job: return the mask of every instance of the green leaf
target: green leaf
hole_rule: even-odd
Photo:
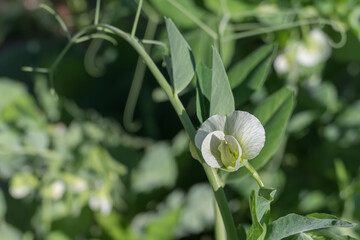
[[[136,169],[132,173],[132,187],[135,192],[149,192],[157,188],[165,187],[170,188],[175,184],[178,172],[176,162],[174,158],[172,150],[168,144],[160,142],[151,146],[147,148],[145,154],[143,158]]]
[[[25,85],[22,84],[11,79],[5,78],[0,78],[0,111],[9,103],[16,99],[17,98],[28,94]]]
[[[229,79],[231,87],[234,92],[236,106],[239,106],[248,99],[251,94],[262,87],[268,75],[272,65],[272,63],[276,55],[276,46],[273,44],[268,44],[261,47],[231,68],[229,72]]]
[[[21,240],[22,238],[22,233],[17,229],[11,225],[10,225],[5,222],[0,222],[0,238],[2,239],[17,240]]]
[[[265,165],[275,153],[280,144],[286,128],[288,122],[293,109],[294,104],[293,93],[290,89],[284,87],[273,94],[265,100],[263,104],[259,106],[255,109],[254,114],[260,121],[264,126],[266,135],[266,139],[264,147],[258,156],[250,161],[254,168],[258,169]],[[240,168],[238,171],[230,173],[221,172],[221,175],[229,180],[239,178],[249,173],[245,168]]]
[[[252,220],[252,224],[250,228],[248,233],[247,240],[257,240],[264,239],[264,237],[266,233],[266,226],[261,224],[259,218],[258,213],[257,200],[257,196],[254,190],[253,190],[250,195],[249,202]]]
[[[340,220],[334,216],[326,214],[316,214],[312,214],[307,217],[294,214],[290,214],[286,216],[280,218],[275,221],[269,225],[269,228],[265,240],[277,240],[297,234],[313,230],[334,227],[350,227],[355,226],[348,222]]]
[[[337,240],[356,240],[356,239],[349,236],[343,236],[339,234],[340,233],[333,231],[336,229],[332,228],[327,228],[329,229],[322,229],[309,232],[317,236],[322,236],[328,238],[326,239]]]
[[[196,23],[187,17],[177,8],[167,0],[151,0],[149,1],[151,5],[151,6],[155,8],[160,14],[161,16],[165,16],[174,20],[174,21],[178,26],[183,27],[191,28],[196,26]],[[194,1],[190,0],[173,0],[176,2],[184,8],[191,14],[196,17],[200,19],[204,18],[206,14],[206,13],[202,8],[198,7]]]
[[[46,237],[47,240],[70,240],[70,238],[60,231],[52,231],[54,232],[50,232]]]
[[[179,208],[174,208],[176,209],[172,209],[164,214],[160,217],[155,220],[148,225],[146,231],[146,239],[149,240],[169,240],[174,239],[175,231],[177,225],[179,220],[181,209]]]
[[[238,225],[237,228],[237,234],[239,239],[246,239],[247,236],[246,231],[243,225]]]
[[[213,199],[213,192],[211,187],[208,184],[200,183],[191,187],[186,198],[186,199],[177,228],[177,230],[185,235],[198,234],[202,232],[206,229],[212,228],[215,220],[215,211]]]
[[[276,190],[272,188],[260,188],[258,193],[257,200],[257,209],[256,207],[257,214],[259,221],[263,221],[262,220],[266,212],[270,210],[270,203],[274,200],[274,196],[276,192]]]
[[[232,93],[227,75],[220,56],[216,49],[213,47],[213,53],[212,76],[211,92],[210,111],[210,116],[217,114],[225,115],[234,111],[235,109],[234,102],[234,98]]]
[[[122,219],[120,214],[117,214],[113,212],[112,212],[108,215],[104,215],[100,213],[95,214],[95,216],[96,220],[99,225],[104,231],[108,235],[113,239],[124,239],[133,240],[137,239],[134,235],[130,230],[129,228],[124,227],[124,223]]]
[[[313,240],[313,238],[309,235],[305,233],[299,233],[301,234],[297,234],[292,237],[288,240]]]
[[[233,67],[229,70],[229,79],[232,90],[233,89],[237,87],[245,81],[246,79],[257,66],[266,58],[272,53],[274,47],[273,44],[268,44],[259,48],[252,53],[244,59],[240,61]],[[251,86],[255,85],[255,83],[254,83],[249,86]],[[257,80],[252,80],[255,81]]]
[[[197,116],[199,120],[201,123],[209,117],[210,104],[211,94],[212,71],[203,64],[199,63],[197,66],[196,72],[197,74],[196,98],[196,104]]]
[[[173,22],[169,19],[165,18],[168,35],[170,45],[171,53],[171,59],[172,77],[173,85],[175,93],[179,93],[190,83],[194,75],[194,61],[192,53],[190,47]]]

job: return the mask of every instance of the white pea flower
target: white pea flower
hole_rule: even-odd
[[[291,67],[290,64],[290,63],[286,55],[285,54],[281,54],[277,56],[274,62],[274,67],[277,73],[281,74],[285,74],[289,72]]]
[[[63,195],[64,195],[66,187],[64,182],[60,180],[56,180],[58,181],[53,182],[50,187],[51,191],[51,197],[55,200],[61,199]]]
[[[71,193],[79,194],[87,190],[88,188],[88,184],[86,180],[81,177],[71,174],[65,174],[64,177],[67,187]]]
[[[112,205],[111,201],[106,195],[102,194],[95,194],[97,195],[93,195],[89,200],[89,207],[94,211],[100,210],[99,211],[104,215],[109,215],[112,209]]]
[[[328,42],[328,37],[324,32],[319,29],[313,29],[308,37],[306,42],[299,44],[296,57],[298,63],[303,66],[307,67],[311,67],[315,66],[320,63],[326,61],[330,57],[331,53],[331,48]]]
[[[208,165],[214,168],[221,168],[230,171],[236,171],[243,165],[242,160],[249,160],[254,158],[259,154],[265,143],[265,131],[262,125],[258,119],[250,113],[242,111],[234,111],[226,116],[214,115],[209,118],[202,124],[195,137],[195,145],[201,150],[203,158]]]
[[[21,173],[17,174],[11,179],[9,192],[12,197],[16,199],[21,199],[26,197],[36,188],[38,184],[38,179],[37,181],[36,177],[29,173]]]

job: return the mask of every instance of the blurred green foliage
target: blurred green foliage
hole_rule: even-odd
[[[133,118],[140,123],[140,130],[135,133],[124,127],[124,111],[137,62],[137,56],[124,41],[118,39],[118,47],[99,40],[73,46],[55,70],[54,85],[59,98],[50,93],[49,79],[43,74],[21,72],[22,66],[49,67],[67,42],[65,34],[52,15],[38,9],[38,0],[2,0],[0,6],[0,146],[0,239],[48,239],[52,240],[81,239],[213,239],[214,212],[212,192],[198,163],[192,159],[188,151],[188,140],[174,111],[159,89],[150,73],[145,72]],[[191,47],[197,66],[198,79],[209,78],[207,70],[212,65],[211,46],[217,44],[212,35],[217,34],[223,38],[218,48],[227,71],[234,95],[236,109],[257,110],[258,116],[267,115],[258,106],[284,86],[295,90],[295,107],[284,138],[274,138],[280,146],[275,155],[260,171],[266,185],[277,189],[276,198],[272,204],[270,218],[276,219],[291,212],[307,215],[311,212],[325,212],[355,223],[360,223],[360,181],[359,177],[360,117],[360,49],[359,45],[360,27],[360,4],[357,0],[321,1],[240,1],[232,0],[164,1],[152,0],[145,3],[138,29],[140,40],[149,28],[148,23],[152,21],[156,29],[150,40],[159,40],[168,44],[164,16],[173,20]],[[246,230],[252,221],[248,199],[257,185],[252,178],[240,171],[241,178],[234,178],[226,189],[235,221],[244,225]],[[92,23],[96,1],[74,0],[47,1],[63,19],[72,34]],[[339,28],[347,38],[343,47],[331,49],[329,54],[313,66],[306,66],[297,59],[296,51],[308,41],[311,31],[320,27],[329,40],[340,43]],[[135,1],[102,0],[101,22],[112,24],[130,33],[137,5]],[[196,95],[193,84],[181,93],[181,97],[192,120],[199,125],[196,115]],[[149,53],[161,68],[168,50],[160,45],[153,45]],[[285,93],[277,109],[273,102],[274,112],[284,111],[292,99]],[[306,24],[275,31],[276,27],[301,21],[312,21],[316,24]],[[321,234],[329,239],[343,239],[338,232],[314,232],[310,234]],[[342,234],[359,238],[360,230],[356,227],[352,229],[341,229]],[[287,72],[276,66],[277,58],[282,55],[286,58]],[[269,126],[284,134],[285,122],[279,126]],[[301,233],[290,239],[309,239]],[[333,21],[336,27],[322,22],[317,19]],[[273,226],[283,226],[280,220]],[[286,217],[297,218],[297,214]]]

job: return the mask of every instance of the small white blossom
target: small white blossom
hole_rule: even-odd
[[[274,62],[274,67],[277,73],[281,74],[285,74],[289,72],[291,67],[288,59],[285,54],[281,54],[277,56]]]
[[[27,185],[22,185],[24,186],[15,186],[10,188],[10,194],[13,198],[17,199],[21,199],[27,197],[25,196],[29,195],[33,188]]]
[[[93,195],[89,200],[89,207],[94,211],[98,211],[98,210],[104,215],[109,215],[112,209],[112,204],[109,198],[106,196],[102,194],[96,194],[98,195]]]
[[[80,193],[88,189],[88,185],[86,181],[80,178],[78,180],[77,178],[71,187],[71,191],[74,193]]]
[[[249,160],[254,158],[259,154],[265,143],[265,131],[259,120],[254,116],[247,112],[241,111],[234,111],[226,116],[216,115],[213,116],[208,119],[202,124],[195,137],[195,145],[201,150],[203,158],[208,165],[214,168],[221,168],[225,170],[232,171],[238,170],[242,165],[242,160]]]
[[[21,173],[17,174],[11,179],[9,192],[12,197],[16,199],[20,199],[24,198],[30,194],[37,186],[38,185],[38,181],[35,176],[29,173]]]
[[[307,41],[299,44],[296,57],[298,63],[303,66],[308,67],[312,67],[322,62],[324,62],[330,57],[331,53],[331,48],[328,42],[328,37],[324,32],[319,29],[313,29],[307,39]]]
[[[50,188],[51,190],[51,196],[54,200],[58,200],[58,199],[62,198],[63,195],[65,191],[65,187],[66,189],[64,182],[58,180],[53,183],[52,183]]]

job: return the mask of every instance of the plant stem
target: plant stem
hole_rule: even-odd
[[[194,15],[191,13],[184,7],[176,1],[172,0],[168,0],[172,5],[178,9],[191,20],[196,24],[204,31],[215,40],[219,37],[218,36],[215,31],[214,31],[199,19]]]
[[[146,66],[143,61],[139,55],[137,62],[134,75],[125,106],[124,110],[123,121],[124,126],[128,131],[135,132],[139,130],[141,126],[140,122],[136,122],[132,119],[134,118],[134,113],[139,96],[141,88],[145,74]],[[149,20],[146,27],[144,37],[150,39],[154,38],[158,24],[156,21]],[[150,52],[151,48],[151,44],[144,47],[146,52]]]
[[[138,6],[135,18],[132,29],[131,33],[131,37],[133,38],[135,37],[135,33],[137,28],[138,22],[140,15],[141,10],[143,2],[143,0],[140,0]]]
[[[264,184],[261,179],[259,174],[257,172],[248,161],[249,160],[243,160],[243,162],[242,162],[244,165],[252,175],[255,180],[256,180],[260,188],[264,187]]]
[[[99,19],[100,11],[101,0],[97,0],[96,3],[95,15],[94,22],[95,25],[99,23]]]
[[[69,41],[70,39],[71,41],[71,35],[66,25],[63,20],[52,8],[45,4],[40,4],[39,8],[41,8],[45,10],[49,13],[54,16],[54,17],[58,22],[63,30],[65,34]]]
[[[227,239],[226,234],[225,226],[224,225],[220,211],[216,200],[214,200],[215,216],[215,239],[218,240],[225,240]]]
[[[343,32],[341,28],[333,22],[326,19],[313,19],[315,20],[300,21],[282,24],[269,27],[264,27],[244,32],[236,33],[232,35],[228,36],[224,38],[224,41],[229,41],[259,35],[288,29],[296,27],[299,27],[303,25],[320,24],[325,24],[330,25],[333,29],[341,34],[341,39],[339,43],[335,43],[331,42],[334,47],[341,47],[344,43],[344,38],[346,41],[346,37]]]
[[[177,95],[173,93],[171,86],[169,84],[156,65],[140,43],[136,39],[131,37],[130,35],[115,27],[110,25],[100,24],[96,26],[99,29],[107,29],[111,31],[115,34],[127,41],[138,53],[143,59],[149,69],[150,70],[160,86],[161,86],[167,95],[179,118],[182,124],[190,139],[191,143],[195,145],[194,142],[196,131],[190,119]],[[222,183],[215,169],[212,168],[206,164],[202,161],[204,170],[211,185],[213,189],[216,201],[217,201],[228,237],[229,240],[238,240],[236,229],[228,204],[223,188]],[[196,149],[201,157],[200,150]]]

